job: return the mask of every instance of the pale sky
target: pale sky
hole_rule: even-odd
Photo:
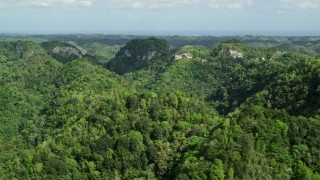
[[[249,34],[256,35],[320,35],[320,0],[0,0],[0,33],[35,33],[39,34],[54,33],[86,33],[121,34],[172,35],[172,34],[191,35],[245,35]]]

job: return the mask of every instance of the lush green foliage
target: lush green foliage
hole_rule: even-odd
[[[319,128],[320,90],[320,61],[314,57],[294,52],[286,52],[272,48],[256,48],[234,41],[223,43],[211,49],[197,46],[187,46],[173,51],[165,41],[154,39],[133,40],[116,53],[118,46],[105,46],[101,44],[81,44],[84,49],[64,42],[46,42],[39,43],[28,41],[0,41],[0,179],[191,179],[320,179],[320,134]],[[175,54],[190,53],[192,58],[175,59]],[[142,56],[154,51],[159,55],[149,59]],[[57,47],[72,47],[65,50],[57,50]],[[75,56],[74,52],[81,51],[81,56]],[[106,67],[98,64],[111,63]]]
[[[83,45],[83,46],[87,52],[89,54],[96,57],[94,58],[96,59],[98,64],[103,65],[104,65],[116,56],[117,52],[120,50],[121,46],[119,45],[115,45],[111,46],[98,43],[92,43],[94,44],[89,44]]]

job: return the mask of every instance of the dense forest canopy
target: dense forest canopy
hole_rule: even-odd
[[[192,37],[178,36],[159,37],[111,35],[0,35],[0,179],[200,179],[320,179],[320,76],[320,61],[319,57],[320,37],[256,37],[252,36],[230,37],[197,36]]]

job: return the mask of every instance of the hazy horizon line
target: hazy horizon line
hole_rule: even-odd
[[[213,31],[209,32],[175,32],[157,32],[143,31],[121,32],[85,32],[87,31],[81,32],[74,32],[68,31],[70,32],[0,32],[1,35],[56,35],[116,35],[139,36],[320,36],[320,31],[315,31],[317,32],[311,31],[298,32],[296,31],[269,31],[261,32],[251,31],[253,32],[245,31],[226,31],[222,32],[218,31],[214,32]]]

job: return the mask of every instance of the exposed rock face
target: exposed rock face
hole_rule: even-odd
[[[143,55],[139,55],[135,58],[138,60],[150,60],[156,57],[162,56],[161,55],[161,53],[159,53],[156,51],[149,51],[145,52]],[[132,56],[131,52],[129,50],[125,50],[124,52],[124,56],[128,58],[131,58]]]
[[[54,54],[65,54],[74,55],[80,58],[82,57],[82,53],[80,52],[81,51],[75,48],[70,46],[64,46],[60,47],[58,46],[54,48],[52,52]]]
[[[239,58],[243,58],[244,56],[242,52],[240,52],[237,50],[230,48],[225,48],[221,49],[218,55],[220,57],[224,57],[228,56],[226,57]]]
[[[125,50],[124,53],[124,55],[128,57],[132,57],[132,55],[129,50]]]
[[[169,58],[170,50],[170,45],[164,40],[153,38],[147,39],[134,39],[129,42],[123,47],[120,50],[116,55],[116,57],[110,60],[106,65],[108,69],[122,75],[129,72],[133,72],[150,66],[159,61],[165,61],[168,56]]]
[[[243,54],[242,53],[237,51],[238,50],[229,49],[228,53],[230,53],[228,54],[234,58],[243,58]]]
[[[189,53],[185,53],[181,54],[178,54],[174,56],[174,61],[176,61],[182,59],[192,59],[193,57],[193,55]]]
[[[277,51],[276,54],[275,52],[271,58],[271,60],[275,59],[287,53],[284,51]]]
[[[16,45],[15,47],[15,51],[20,57],[21,58],[30,58],[35,52],[32,48],[28,48],[26,44],[22,45]]]
[[[142,56],[142,60],[150,60],[157,56],[160,56],[161,54],[162,53],[157,53],[157,51],[148,51]]]
[[[18,46],[18,45],[14,48],[16,49],[16,53],[20,55],[20,56],[23,55],[24,50],[22,46]]]
[[[206,59],[201,59],[199,60],[203,63],[208,62],[208,60]]]

